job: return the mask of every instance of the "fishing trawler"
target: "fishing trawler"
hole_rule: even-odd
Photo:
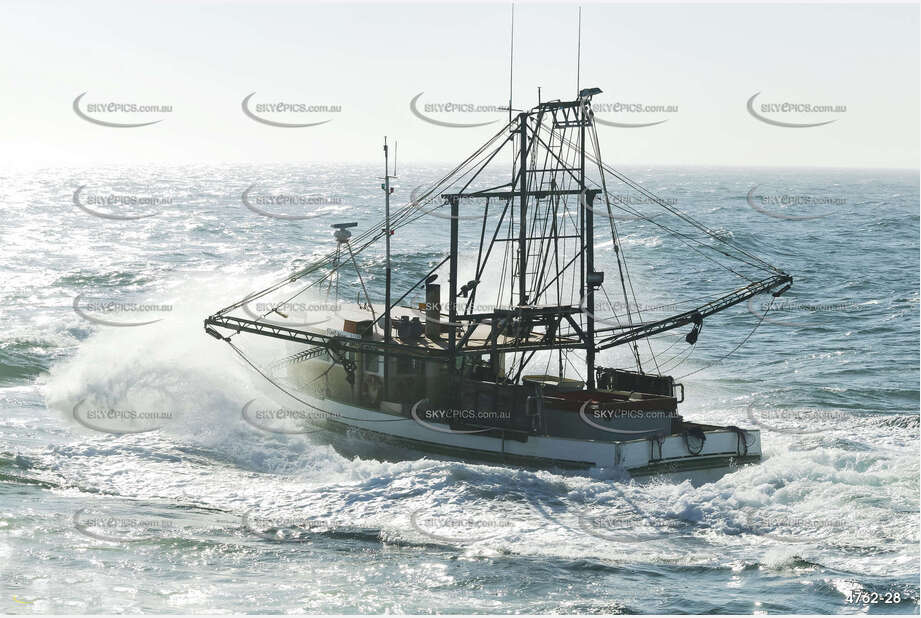
[[[357,221],[334,225],[335,248],[303,269],[218,311],[205,320],[206,333],[229,344],[267,378],[317,413],[307,422],[329,433],[334,446],[342,435],[394,446],[408,458],[422,454],[530,467],[611,469],[639,479],[660,476],[705,482],[762,457],[758,430],[691,422],[678,413],[685,387],[670,375],[648,369],[637,342],[646,342],[652,358],[658,335],[678,335],[677,344],[694,347],[706,319],[760,294],[782,295],[792,284],[792,277],[648,191],[602,161],[591,102],[601,89],[588,87],[573,100],[543,101],[531,109],[509,115],[508,123],[450,173],[416,190],[408,203],[391,214],[392,179],[387,142],[384,146],[384,221],[352,236]],[[650,320],[638,304],[618,227],[632,220],[661,228],[742,280],[729,289],[695,289],[687,309]],[[447,245],[424,272],[391,269],[391,236],[421,223],[446,228]],[[272,366],[261,370],[231,339],[247,334],[284,341],[289,348]],[[383,298],[368,291],[358,258],[382,242],[385,246]],[[322,292],[334,296],[336,309],[317,321],[284,310],[293,298]],[[601,260],[615,272],[613,288],[624,296],[618,311],[602,316],[596,306],[599,296],[608,297]],[[357,273],[357,302],[342,302],[340,286],[344,270]],[[617,181],[644,196],[642,207],[617,195],[608,185]],[[629,356],[630,366],[599,365],[601,356],[614,360],[619,349]],[[258,314],[248,309],[256,299],[278,299]],[[601,219],[606,242],[598,247],[596,221]],[[404,282],[394,301],[393,274]]]

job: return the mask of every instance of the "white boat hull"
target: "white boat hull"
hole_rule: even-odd
[[[325,429],[348,433],[373,442],[398,445],[423,452],[471,461],[501,463],[540,468],[614,469],[622,471],[637,479],[663,478],[676,481],[688,479],[695,483],[711,482],[743,465],[758,462],[761,457],[760,431],[755,430],[740,431],[728,427],[704,431],[705,442],[690,445],[686,436],[678,434],[655,439],[640,439],[624,441],[604,441],[515,434],[511,437],[498,430],[476,431],[457,431],[441,425],[423,422],[390,413],[367,409],[327,399],[319,399],[301,392],[304,401],[325,413],[325,420],[312,422]]]

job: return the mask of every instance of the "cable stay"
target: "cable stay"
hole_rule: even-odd
[[[509,121],[459,164],[438,179],[416,190],[402,206],[390,210],[389,165],[384,179],[388,216],[352,237],[347,228],[358,224],[336,224],[337,246],[291,274],[217,311],[205,320],[207,333],[224,341],[240,333],[268,336],[308,347],[288,356],[294,363],[310,361],[326,351],[344,367],[351,381],[365,372],[352,359],[373,353],[389,358],[439,359],[465,376],[472,370],[503,383],[519,383],[537,357],[547,372],[555,355],[558,379],[578,374],[590,390],[596,384],[596,354],[626,344],[638,375],[650,369],[659,375],[694,347],[705,319],[764,292],[779,296],[792,285],[792,277],[603,162],[590,100],[601,90],[587,87],[573,101],[540,101],[536,107],[514,114],[509,104]],[[625,213],[640,226],[651,226],[693,253],[698,267],[728,273],[731,281],[719,291],[644,308],[636,291],[649,289],[644,266],[637,281],[636,256],[628,261],[620,227],[615,213]],[[429,226],[443,223],[449,238],[445,252],[431,257],[431,270],[390,300],[389,252],[390,234],[422,221]],[[280,309],[299,296],[322,290],[340,300],[341,271],[348,264],[358,275],[358,327],[323,328],[284,326],[268,316],[288,317]],[[383,307],[376,307],[357,258],[383,239],[387,244],[388,273]],[[657,352],[653,340],[657,335],[693,324],[685,340],[690,346],[659,362],[680,340]],[[247,303],[281,293],[282,297],[254,319],[233,314]],[[598,215],[606,217],[611,249],[603,255],[596,246],[595,225]],[[608,291],[622,299],[623,308],[599,325],[599,299],[614,307]],[[640,196],[649,208],[639,209],[612,188],[618,183]],[[598,256],[605,256],[615,269],[615,286],[606,288]],[[461,229],[465,239],[476,239],[475,252],[467,259],[460,256]],[[645,316],[681,305],[686,309],[652,320]],[[461,281],[460,268],[469,264],[471,280]],[[492,304],[484,308],[485,290],[493,291]],[[424,304],[409,296],[424,289]],[[505,154],[514,162],[509,176]],[[679,287],[665,288],[667,299]]]

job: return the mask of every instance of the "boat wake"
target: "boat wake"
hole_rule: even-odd
[[[729,564],[784,564],[794,555],[841,571],[892,573],[901,563],[908,573],[917,554],[917,459],[909,455],[917,439],[917,420],[895,415],[873,424],[860,416],[821,436],[768,432],[766,460],[706,485],[628,482],[613,471],[596,469],[583,473],[540,471],[427,459],[391,462],[366,457],[343,457],[315,434],[289,435],[259,431],[242,419],[241,407],[255,396],[290,405],[244,365],[230,360],[217,343],[199,334],[198,309],[191,302],[187,314],[172,315],[169,323],[93,334],[67,363],[54,367],[44,390],[48,405],[62,415],[75,434],[71,441],[28,456],[34,465],[24,467],[10,459],[3,463],[13,482],[39,482],[76,490],[92,502],[100,494],[132,501],[214,509],[239,519],[241,531],[298,530],[324,531],[373,530],[386,542],[430,542],[475,555],[538,556],[565,560],[715,566]],[[149,404],[175,412],[162,426],[140,433],[106,434],[74,421],[73,406],[89,399],[95,406],[140,409]],[[715,417],[743,422],[746,412],[738,407],[710,411]],[[887,436],[887,450],[876,447]]]

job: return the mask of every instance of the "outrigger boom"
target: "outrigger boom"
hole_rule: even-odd
[[[450,173],[415,194],[408,205],[390,212],[391,175],[385,146],[385,219],[353,239],[346,229],[337,230],[337,249],[300,271],[215,313],[205,320],[206,333],[224,341],[243,332],[291,342],[291,353],[277,362],[303,392],[306,404],[331,414],[324,427],[361,429],[377,441],[398,440],[427,452],[445,452],[453,456],[540,465],[621,466],[635,476],[662,473],[661,463],[668,460],[716,474],[735,461],[755,461],[761,456],[757,432],[685,422],[677,412],[679,384],[663,373],[651,340],[656,336],[693,323],[686,340],[693,348],[705,319],[764,292],[779,296],[791,286],[794,279],[721,234],[710,229],[602,162],[591,102],[601,89],[587,88],[573,101],[548,101],[510,117],[509,123]],[[689,309],[661,319],[643,320],[621,242],[615,209],[690,248],[738,280]],[[391,302],[390,234],[429,215],[448,219],[448,254],[431,259],[432,268]],[[324,329],[279,323],[268,316],[289,316],[277,309],[292,298],[336,281],[336,306],[342,270],[352,264],[358,275],[366,302],[327,314]],[[596,328],[596,292],[608,299],[604,273],[596,268],[595,211],[607,219],[618,276],[614,281],[625,311],[613,315],[616,325]],[[383,311],[376,311],[355,258],[383,237],[387,248]],[[504,409],[504,421],[455,419],[434,430],[431,423],[408,429],[390,421],[417,421],[420,405],[478,411]],[[314,274],[319,277],[259,316],[241,317],[230,313]],[[598,353],[627,344],[637,368],[612,369],[595,365]],[[479,237],[476,254],[463,259],[470,280],[461,286],[459,238]],[[609,177],[641,195],[651,214],[608,189]],[[524,373],[540,357],[548,368],[556,355],[555,375]],[[425,288],[425,301],[416,307],[400,304],[417,288]],[[512,178],[497,185],[494,177],[508,171],[499,154],[511,154]],[[476,302],[488,289],[497,296],[486,312]],[[610,411],[612,405],[621,412],[595,422],[585,414]],[[435,278],[447,266],[447,298]],[[644,362],[637,341],[648,341],[649,355]],[[643,362],[656,364],[657,372],[644,371]],[[344,246],[351,260],[339,259]],[[645,452],[637,443],[649,440]]]
[[[411,355],[449,354],[449,348],[419,351],[417,346],[408,346],[386,342],[357,340],[287,327],[256,320],[215,314],[205,319],[206,332],[219,339],[225,338],[210,327],[220,327],[236,333],[245,332],[321,347],[329,346],[331,341],[336,341],[336,347],[350,351],[379,349],[379,351],[404,352]],[[738,289],[718,300],[669,318],[645,324],[635,325],[631,328],[612,327],[597,329],[596,334],[614,332],[618,333],[596,341],[595,351],[601,351],[669,330],[682,327],[712,315],[763,293],[782,288],[792,283],[792,277],[788,275],[777,275]],[[497,316],[501,319],[508,320],[528,314],[535,316],[550,316],[556,320],[557,326],[561,320],[571,321],[571,315],[582,312],[577,307],[539,308],[535,311],[526,306],[495,313],[481,313],[456,316],[457,320],[480,324]],[[557,345],[507,343],[495,347],[501,352],[512,352],[557,349]],[[469,336],[464,336],[455,350],[456,354],[473,354],[482,353],[482,348],[469,346]],[[577,342],[568,342],[563,347],[582,348],[585,342],[582,338]]]

